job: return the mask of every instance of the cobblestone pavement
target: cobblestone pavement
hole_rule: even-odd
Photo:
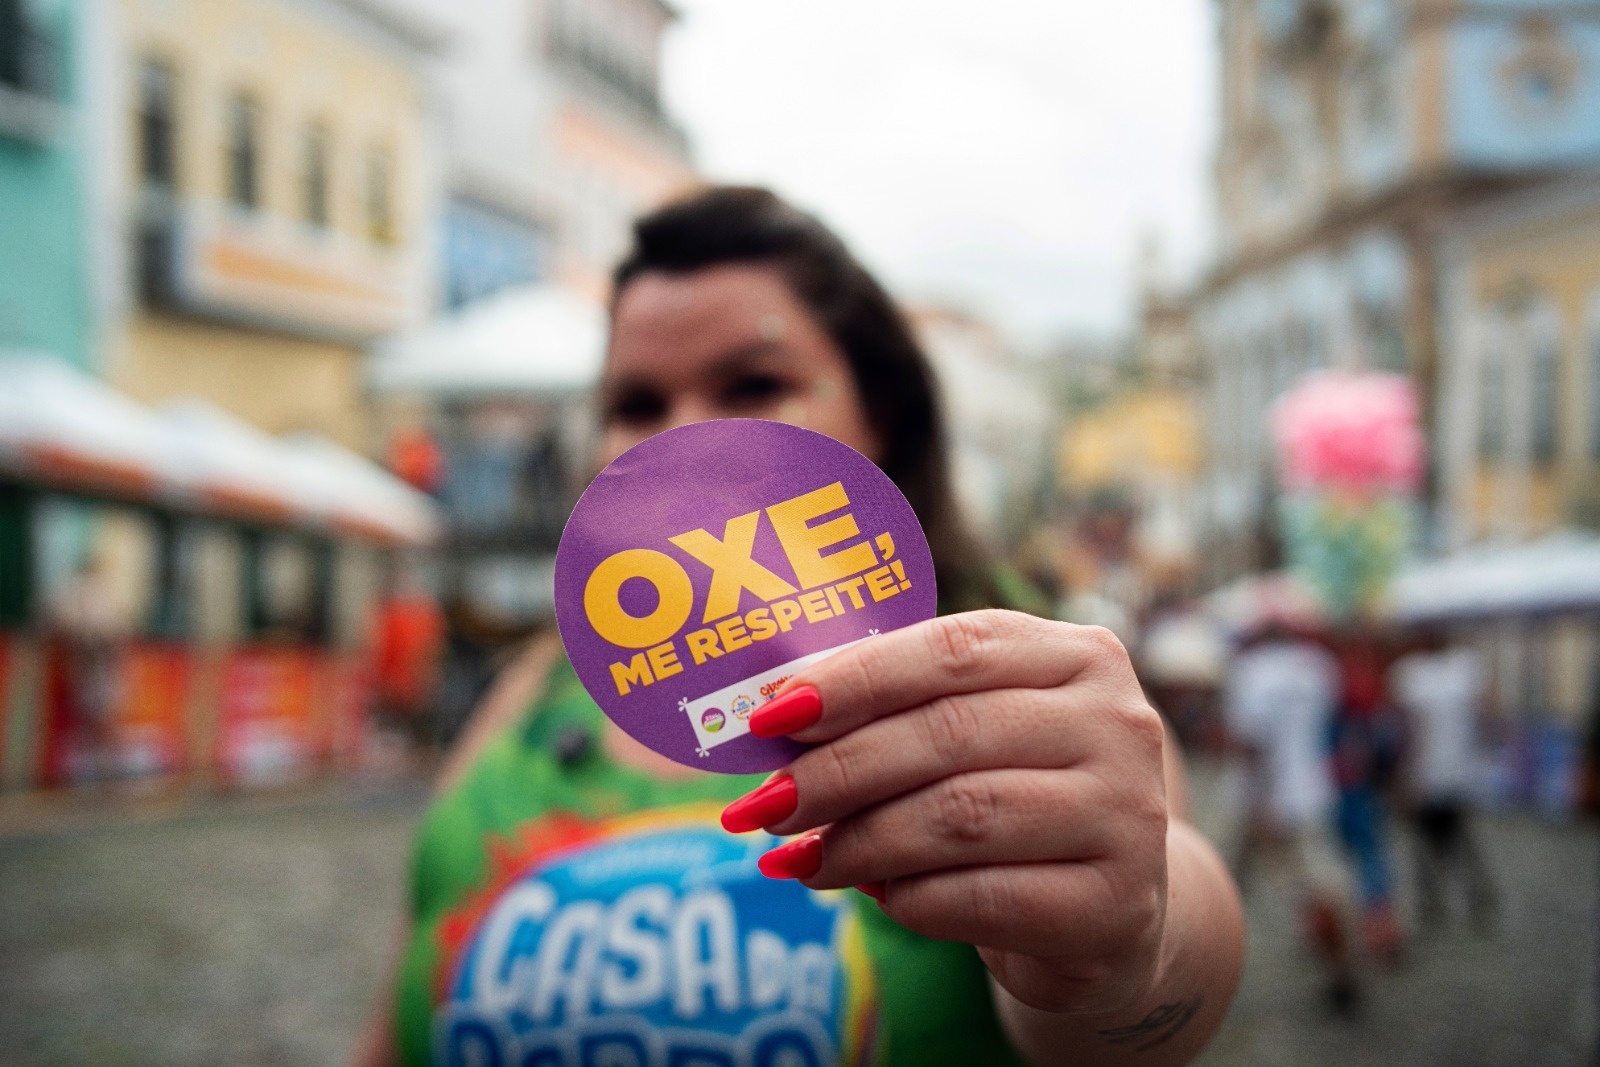
[[[195,1067],[331,1064],[341,1062],[371,1006],[391,948],[410,833],[423,793],[412,789],[382,794],[327,790],[275,802],[232,803],[95,829],[80,828],[0,843],[0,1064]]]
[[[1436,934],[1413,933],[1399,967],[1363,966],[1360,1010],[1353,1019],[1338,1019],[1321,1000],[1318,975],[1294,938],[1292,909],[1268,884],[1253,883],[1247,897],[1248,948],[1244,981],[1227,1022],[1200,1063],[1208,1067],[1238,1064],[1441,1067],[1560,1067],[1597,1063],[1596,1011],[1597,901],[1600,852],[1592,826],[1552,827],[1525,816],[1480,818],[1476,831],[1493,865],[1502,897],[1499,919],[1487,937],[1473,932],[1459,915],[1454,925]],[[1403,837],[1396,843],[1404,899],[1408,843]]]
[[[372,1003],[387,959],[419,788],[340,788],[267,801],[194,804],[144,819],[72,819],[29,833],[10,826],[0,844],[0,1065],[304,1065],[340,1063]],[[1461,930],[1414,943],[1399,971],[1368,969],[1363,1012],[1354,1022],[1333,1019],[1318,1000],[1315,974],[1294,943],[1288,905],[1264,882],[1249,895],[1251,939],[1246,977],[1234,1011],[1203,1063],[1221,1065],[1512,1065],[1533,1067],[1595,1063],[1596,907],[1600,849],[1591,827],[1558,827],[1510,816],[1483,820],[1482,830],[1503,882],[1504,907],[1498,931],[1486,939]],[[1203,773],[1199,793],[1204,821],[1217,822]]]

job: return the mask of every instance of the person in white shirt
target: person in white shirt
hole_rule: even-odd
[[[1420,912],[1425,923],[1437,924],[1445,915],[1444,881],[1458,875],[1475,919],[1482,926],[1493,919],[1495,895],[1492,879],[1470,828],[1471,775],[1476,762],[1477,723],[1488,677],[1479,654],[1467,647],[1452,647],[1441,631],[1424,633],[1415,650],[1398,660],[1390,670],[1390,690],[1406,715],[1409,739],[1405,779],[1412,822],[1420,841],[1416,853]]]
[[[1234,872],[1241,884],[1256,859],[1264,860],[1296,896],[1305,935],[1324,966],[1328,979],[1328,995],[1334,1007],[1344,1012],[1354,1006],[1356,990],[1348,936],[1350,899],[1348,879],[1332,834],[1336,790],[1329,755],[1330,726],[1340,691],[1338,663],[1327,649],[1274,621],[1267,624],[1232,660],[1223,707],[1231,735],[1245,755],[1250,802],[1244,841]]]

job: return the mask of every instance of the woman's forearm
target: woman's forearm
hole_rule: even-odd
[[[1024,1004],[996,983],[991,983],[1001,1019],[1016,1049],[1038,1067],[1060,1064],[1131,1065],[1158,1067],[1188,1063],[1202,1050],[1220,1024],[1234,995],[1243,963],[1243,919],[1232,877],[1210,844],[1189,823],[1174,819],[1167,830],[1168,892],[1160,962],[1147,993],[1125,1009],[1098,1015],[1066,1015],[1043,1011]]]

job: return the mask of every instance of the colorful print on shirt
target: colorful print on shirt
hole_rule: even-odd
[[[444,917],[433,1023],[434,1062],[463,1067],[813,1067],[870,1062],[878,1054],[876,983],[852,902],[841,892],[814,892],[796,882],[769,880],[758,873],[755,859],[776,842],[767,834],[732,836],[715,825],[717,806],[695,805],[594,822],[563,815],[543,820],[493,848],[495,876],[487,888]]]

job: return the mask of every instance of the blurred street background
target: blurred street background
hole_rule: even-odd
[[[49,828],[0,841],[0,908],[10,918],[0,929],[0,1037],[7,1065],[309,1065],[341,1062],[375,1001],[390,952],[410,831],[424,795],[416,788],[336,786],[266,801],[235,799],[181,812],[142,805],[110,821],[52,809]],[[1588,827],[1554,827],[1517,814],[1490,820],[1485,844],[1505,864],[1505,910],[1492,932],[1450,929],[1419,942],[1403,966],[1373,976],[1369,1008],[1354,1020],[1333,1015],[1317,995],[1316,972],[1296,941],[1290,902],[1264,888],[1248,894],[1249,942],[1244,983],[1231,1016],[1202,1063],[1312,1067],[1324,1064],[1567,1065],[1592,1063],[1595,1003],[1593,938],[1593,903],[1600,888],[1600,843]],[[1218,781],[1203,770],[1197,780],[1202,822],[1224,842],[1230,839]]]
[[[0,0],[0,1063],[337,1063],[376,996],[427,779],[497,670],[551,623],[553,554],[568,511],[590,475],[590,394],[604,355],[607,278],[634,216],[701,181],[766,183],[833,224],[904,304],[937,370],[949,410],[958,493],[976,528],[1063,619],[1113,628],[1193,755],[1200,819],[1242,872],[1252,921],[1246,985],[1207,1063],[1595,1063],[1600,702],[1600,3],[1593,0],[1144,0],[1092,5],[826,0]],[[1322,794],[1282,768],[1315,747],[1339,818],[1334,872],[1282,869],[1283,850],[1316,844],[1298,815]]]

